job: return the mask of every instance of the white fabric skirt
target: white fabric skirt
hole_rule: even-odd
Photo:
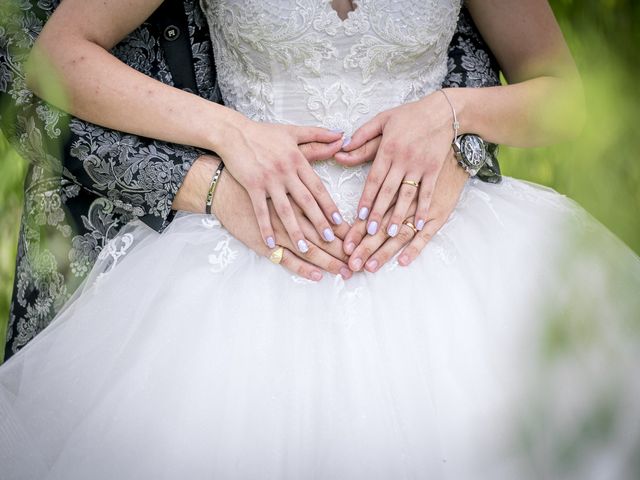
[[[572,201],[548,189],[507,178],[499,186],[469,180],[454,215],[413,264],[405,269],[393,261],[376,274],[358,273],[349,281],[328,275],[318,284],[300,278],[250,251],[209,216],[180,213],[167,230],[160,235],[138,222],[127,227],[104,250],[83,287],[46,330],[0,368],[0,479],[31,479],[432,479],[623,478],[633,467],[633,453],[639,444],[639,382],[631,367],[639,365],[640,259]],[[602,398],[611,400],[603,442],[580,429],[600,412]],[[575,460],[568,468],[560,450],[573,436],[577,439]]]

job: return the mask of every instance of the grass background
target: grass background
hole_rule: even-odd
[[[546,185],[575,199],[636,251],[640,253],[640,136],[637,132],[640,97],[638,86],[640,71],[637,52],[640,47],[640,3],[635,0],[550,0],[584,79],[589,115],[585,130],[578,140],[570,143],[542,149],[502,149],[500,159],[505,174]],[[13,279],[22,201],[23,180],[27,167],[26,162],[12,151],[0,133],[0,345],[4,339]]]

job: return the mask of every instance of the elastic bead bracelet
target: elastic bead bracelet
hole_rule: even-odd
[[[211,210],[213,199],[218,182],[221,174],[225,166],[222,160],[221,160],[216,170],[213,175],[209,188],[207,196],[205,210],[206,214],[212,214]]]

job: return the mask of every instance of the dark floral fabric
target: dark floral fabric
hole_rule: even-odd
[[[171,203],[190,166],[202,152],[195,148],[156,141],[106,129],[67,115],[35,97],[25,85],[23,65],[38,34],[60,0],[11,0],[0,7],[0,122],[4,134],[30,164],[25,184],[25,200],[17,256],[16,271],[5,356],[10,357],[48,325],[91,268],[102,248],[130,219],[139,218],[158,231],[163,230],[172,218]],[[146,22],[113,49],[113,54],[137,70],[168,84],[173,84],[154,26]],[[196,0],[184,0],[199,94],[216,102],[219,97],[212,66],[213,61],[207,25]]]
[[[171,203],[192,163],[202,152],[194,148],[147,139],[100,127],[67,115],[37,98],[27,88],[24,81],[23,64],[34,41],[60,0],[11,0],[12,8],[3,7],[0,25],[0,122],[3,132],[30,165],[25,184],[25,197],[6,349],[6,358],[15,353],[46,327],[87,274],[105,244],[114,237],[123,225],[138,217],[155,230],[162,231],[172,219]],[[498,83],[497,67],[467,15],[463,12],[450,49],[449,74],[445,86],[486,86]],[[113,49],[115,56],[139,71],[168,84],[173,83],[159,40],[159,33],[146,22]],[[219,101],[206,20],[196,0],[184,0],[197,84],[200,95],[213,101]]]

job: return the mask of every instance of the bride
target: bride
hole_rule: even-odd
[[[68,88],[71,114],[104,126],[216,152],[221,159],[205,199],[215,215],[217,181],[237,184],[254,208],[266,259],[233,238],[216,216],[181,212],[162,235],[134,221],[105,248],[84,286],[46,330],[0,369],[0,477],[9,479],[152,478],[281,479],[528,478],[549,476],[545,456],[524,447],[519,424],[531,408],[531,379],[538,378],[540,339],[553,320],[568,328],[590,316],[611,326],[607,347],[616,353],[616,369],[596,355],[593,368],[601,381],[593,383],[576,374],[562,376],[568,395],[549,389],[548,397],[570,407],[611,378],[623,378],[621,420],[610,430],[615,442],[579,467],[578,479],[627,474],[637,434],[624,428],[638,419],[631,406],[638,401],[638,381],[623,374],[638,361],[638,349],[624,328],[638,311],[639,258],[570,200],[548,189],[510,178],[497,185],[477,182],[455,160],[451,143],[464,134],[477,134],[486,141],[532,148],[576,135],[582,122],[580,80],[547,1],[465,2],[511,84],[483,89],[439,89],[447,69],[446,54],[461,4],[459,0],[396,1],[370,0],[201,0],[211,31],[224,107],[154,81],[116,61],[107,51],[153,12],[160,1],[64,0],[37,40]],[[300,262],[296,275],[278,266],[330,244],[343,246],[350,273],[323,278]],[[452,172],[465,184],[455,212],[437,236],[431,221],[431,196],[444,172]],[[334,160],[309,165],[297,146],[308,141],[336,144]],[[352,153],[369,142],[377,148],[374,161],[358,165]],[[371,246],[412,238],[396,258]],[[345,220],[354,225],[342,242],[333,229]],[[539,418],[548,431],[566,419]],[[35,77],[33,90],[48,96]]]

